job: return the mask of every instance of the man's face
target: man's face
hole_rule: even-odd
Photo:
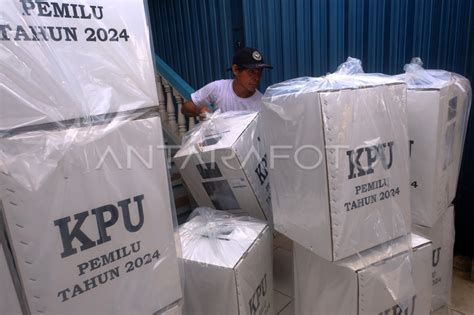
[[[262,76],[263,69],[261,68],[254,69],[244,68],[239,70],[236,64],[232,66],[233,75],[235,75],[235,79],[240,86],[247,91],[254,93],[257,88]]]

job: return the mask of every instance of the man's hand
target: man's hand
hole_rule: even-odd
[[[198,115],[200,120],[202,121],[207,119],[208,114],[210,114],[211,113],[208,107],[206,106],[202,106],[204,107],[198,107],[199,115]]]
[[[195,105],[192,101],[188,101],[183,104],[183,105],[181,109],[182,114],[186,116],[193,117],[198,117],[202,120],[206,118],[207,113],[210,113],[209,107],[205,106],[199,106]]]

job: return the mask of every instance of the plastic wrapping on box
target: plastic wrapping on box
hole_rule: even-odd
[[[361,60],[352,57],[348,57],[346,61],[337,67],[336,73],[341,74],[345,74],[349,75],[354,74],[360,74],[364,73]]]
[[[79,0],[74,3],[0,0],[0,38],[2,43],[0,47],[0,113],[0,132],[6,132],[20,128],[30,128],[34,125],[51,123],[67,125],[80,118],[90,121],[100,121],[108,118],[101,115],[119,112],[131,111],[158,105],[154,73],[153,60],[145,1],[141,0],[95,0],[89,1]]]
[[[217,111],[185,135],[180,149],[173,158],[184,180],[198,205],[248,215],[271,222],[271,206],[266,154],[259,124],[259,116],[258,112],[242,111],[233,111],[221,113]]]
[[[340,66],[340,72],[317,78],[304,77],[286,81],[269,87],[265,93],[261,112],[269,169],[274,223],[277,230],[318,255],[328,260],[339,260],[408,233],[410,229],[408,144],[406,112],[406,84],[388,76],[361,73],[360,63],[349,60],[350,64]]]
[[[431,245],[429,241],[421,237],[414,235],[412,237],[406,236],[383,244],[337,262],[330,262],[314,254],[297,243],[294,243],[295,306],[295,314],[342,314],[401,314],[424,315],[429,314],[431,294],[431,270],[426,266],[430,265],[431,255]]]
[[[247,111],[230,111],[222,113],[218,110],[212,114],[208,115],[206,120],[202,122],[186,133],[182,140],[181,149],[180,148],[181,154],[186,154],[204,152],[209,151],[213,149],[226,148],[234,144],[241,133],[233,132],[233,129],[244,128],[257,116],[257,112]]]
[[[189,221],[179,228],[182,246],[185,281],[185,289],[183,313],[196,315],[229,314],[273,314],[272,235],[268,226],[265,222],[249,217],[236,217],[227,212],[206,208],[197,208],[191,215]]]
[[[7,238],[31,313],[70,314],[151,314],[179,300],[182,295],[175,241],[175,233],[172,216],[176,214],[171,206],[169,185],[159,116],[135,121],[115,121],[110,124],[60,130],[32,131],[0,139],[1,157],[3,171],[0,175],[0,196],[3,206],[0,213],[5,219]]]
[[[452,273],[453,267],[453,250],[455,238],[454,213],[454,207],[452,205],[444,211],[442,216],[438,220],[432,228],[425,227],[414,224],[413,231],[431,240],[433,244],[431,257],[432,291],[431,309],[436,310],[445,305],[449,305],[451,300]]]
[[[405,65],[405,73],[395,77],[404,80],[408,84],[407,99],[408,127],[410,140],[411,192],[411,202],[413,222],[420,225],[432,227],[455,197],[470,109],[472,97],[472,93],[469,81],[460,75],[441,70],[424,70],[420,58],[413,58],[412,63]]]

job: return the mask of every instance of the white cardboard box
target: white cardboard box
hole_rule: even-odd
[[[198,315],[219,315],[223,314],[234,315],[253,315],[260,314],[274,315],[273,302],[272,246],[272,233],[266,224],[258,222],[230,223],[229,229],[222,234],[212,236],[213,224],[202,226],[201,233],[191,232],[196,230],[195,224],[202,224],[192,220],[180,227],[180,234],[182,242],[184,273],[185,282],[183,314]]]
[[[271,206],[266,154],[258,125],[259,114],[255,112],[228,112],[220,114],[216,114],[209,120],[196,127],[194,135],[185,142],[173,158],[182,176],[198,205],[202,207],[210,207],[220,210],[224,210],[265,220],[271,221]]]
[[[0,78],[0,131],[9,129],[97,115],[134,110],[158,105],[148,19],[144,0],[91,0],[86,3],[53,2],[41,3],[30,1],[2,1],[1,13],[2,24],[6,24],[6,39],[0,34],[2,44],[0,48],[0,64],[2,71]],[[49,33],[52,28],[54,37]],[[37,36],[35,40],[33,30]]]
[[[412,236],[412,249],[408,250],[410,242],[406,236],[337,262],[330,262],[318,256],[294,242],[295,305],[295,314],[367,315],[372,314],[396,314],[427,315],[430,311],[431,287],[431,272],[429,268],[431,257],[431,245],[429,241],[419,236]]]
[[[445,77],[433,84],[416,88],[412,86],[407,92],[407,106],[410,143],[410,171],[412,220],[415,224],[432,227],[454,199],[456,191],[463,146],[470,106],[469,101],[470,88],[469,83],[466,79],[443,72]],[[434,75],[439,72],[435,72],[429,72]]]
[[[413,231],[431,240],[433,244],[432,259],[432,300],[431,309],[434,310],[438,309],[443,306],[450,303],[451,295],[452,278],[453,258],[454,234],[455,236],[454,225],[454,207],[450,206],[441,216],[432,228],[425,227],[413,224]]]
[[[1,240],[0,242],[0,314],[11,315],[21,315],[22,313],[17,295],[15,288],[9,269]]]
[[[262,117],[266,150],[270,157],[269,166],[272,206],[275,229],[327,260],[339,260],[402,235],[406,235],[410,229],[408,143],[406,123],[406,86],[399,81],[375,76],[356,76],[331,75],[323,78],[301,78],[287,81],[268,88],[263,99]]]
[[[0,214],[5,216],[9,242],[12,248],[19,276],[32,314],[151,314],[178,300],[182,297],[172,218],[169,184],[164,152],[156,147],[163,145],[160,118],[156,117],[134,121],[124,121],[86,128],[32,132],[0,140],[0,146],[12,156],[15,151],[23,152],[12,161],[7,160],[4,166],[8,173],[0,173],[1,189],[0,194],[3,204]]]

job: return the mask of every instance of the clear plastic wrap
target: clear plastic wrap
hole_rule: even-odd
[[[244,111],[226,112],[222,113],[218,111],[211,115],[203,122],[187,133],[183,139],[181,147],[173,158],[182,176],[198,205],[244,214],[271,222],[271,209],[270,192],[267,167],[267,158],[259,127],[259,116],[257,112]]]
[[[0,232],[1,243],[5,250],[0,250],[10,264],[9,270],[24,314],[159,314],[180,309],[173,306],[183,297],[176,246],[179,240],[165,159],[161,120],[152,114],[158,102],[145,0],[56,2],[0,0],[0,113]],[[6,272],[2,263],[0,272]]]
[[[456,191],[472,97],[472,93],[469,81],[460,75],[441,70],[424,70],[420,58],[414,58],[411,63],[405,66],[405,73],[395,77],[406,82],[408,86],[407,97],[408,128],[410,140],[411,203],[413,222],[417,224],[432,227],[454,199]]]
[[[336,73],[341,74],[345,74],[349,75],[354,74],[360,74],[364,73],[361,60],[352,57],[348,57],[346,61],[337,67]]]
[[[316,254],[330,261],[339,260],[408,233],[410,229],[408,144],[406,112],[406,84],[389,76],[361,73],[360,64],[350,59],[348,64],[341,66],[339,72],[318,78],[298,78],[270,86],[263,97],[263,107],[261,113],[269,168],[272,205],[275,229]]]
[[[330,262],[320,257],[298,244],[294,243],[295,306],[295,314],[355,314],[359,315],[380,314],[401,314],[424,315],[429,314],[431,297],[431,270],[426,266],[430,265],[432,247],[430,241],[416,235],[412,235],[393,240],[337,262]]]
[[[257,115],[257,112],[247,111],[230,111],[222,113],[219,109],[212,114],[208,114],[206,120],[205,120],[189,131],[183,136],[180,153],[183,154],[187,154],[210,151],[216,149],[226,148],[232,146],[249,123],[254,120]],[[232,130],[234,129],[239,129],[236,131]]]
[[[227,212],[206,208],[197,208],[191,215],[189,221],[181,226],[179,230],[182,244],[185,286],[183,314],[203,315],[240,314],[273,314],[273,283],[272,260],[272,234],[269,227],[265,222],[249,217],[240,217],[234,216]]]
[[[0,108],[0,131],[3,132],[51,123],[67,125],[80,118],[90,121],[99,121],[109,119],[106,114],[131,111],[158,105],[157,100],[151,44],[144,0],[112,0],[92,1],[78,0],[73,3],[0,0],[0,6],[0,93],[1,97]]]
[[[438,309],[445,305],[449,305],[451,300],[452,273],[453,267],[453,250],[455,238],[454,213],[454,207],[451,205],[431,228],[413,224],[413,231],[431,240],[433,244],[431,259],[432,271],[431,269],[432,279],[432,295],[431,310],[433,311]]]

